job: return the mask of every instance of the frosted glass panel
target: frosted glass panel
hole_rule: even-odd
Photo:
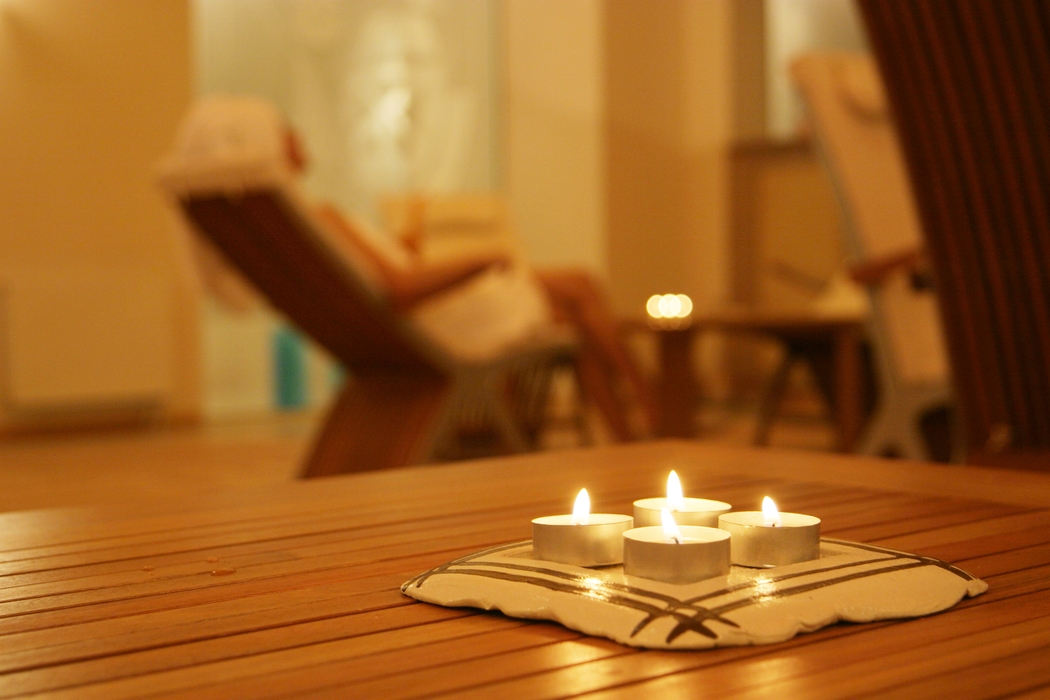
[[[767,133],[771,136],[784,138],[794,135],[804,111],[803,105],[789,78],[788,69],[793,58],[801,52],[816,50],[865,50],[867,46],[862,20],[853,0],[766,0]]]
[[[310,158],[306,187],[315,196],[368,216],[374,214],[376,196],[387,192],[489,190],[498,185],[496,0],[195,0],[199,92],[253,93],[270,98],[282,109],[304,138]]]

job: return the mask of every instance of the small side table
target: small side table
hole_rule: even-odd
[[[825,344],[831,347],[833,371],[831,396],[837,448],[843,452],[852,452],[856,443],[863,420],[861,346],[864,318],[852,316],[829,316],[803,311],[729,308],[695,314],[687,327],[663,327],[644,319],[634,319],[624,322],[625,331],[645,330],[655,333],[659,344],[659,375],[657,389],[659,420],[655,430],[660,437],[695,437],[694,415],[700,392],[692,361],[692,344],[699,333],[711,331],[762,335],[779,341],[784,346],[785,358],[772,377],[763,397],[754,444],[765,444],[792,366],[796,361],[809,360],[814,345]]]

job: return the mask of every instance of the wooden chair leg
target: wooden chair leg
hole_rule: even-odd
[[[764,446],[768,445],[772,423],[775,418],[788,381],[791,369],[797,359],[791,352],[790,348],[785,348],[785,355],[768,384],[762,399],[758,414],[758,419],[752,443],[757,446]]]
[[[631,428],[624,408],[616,395],[616,391],[610,376],[594,358],[582,354],[577,358],[576,369],[580,387],[585,398],[595,404],[611,433],[611,437],[616,441],[629,441],[636,438]]]
[[[448,381],[440,376],[403,373],[380,373],[372,375],[357,375],[350,379],[331,409],[300,476],[307,478],[408,465],[425,460],[447,398]]]

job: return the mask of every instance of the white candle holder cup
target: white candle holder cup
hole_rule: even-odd
[[[663,527],[650,526],[632,529],[623,534],[623,574],[674,584],[688,584],[719,576],[727,575],[730,570],[730,533],[716,528],[697,526],[680,526],[681,539],[677,542],[669,540]]]
[[[732,506],[727,503],[715,500],[698,498],[685,498],[683,507],[671,510],[676,523],[680,526],[696,526],[717,528],[719,516],[731,510]],[[633,509],[635,528],[661,526],[661,509],[670,508],[667,497],[639,499],[633,502]]]
[[[605,566],[623,563],[623,534],[633,528],[633,517],[616,514],[589,514],[585,524],[573,524],[571,515],[559,515],[536,518],[532,522],[534,557],[542,560],[585,567]]]
[[[793,513],[779,513],[780,525],[767,525],[764,513],[755,511],[725,513],[719,517],[719,527],[731,534],[731,558],[734,565],[756,568],[766,568],[804,562],[820,558],[820,519],[813,516]]]

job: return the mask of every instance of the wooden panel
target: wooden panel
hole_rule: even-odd
[[[1050,478],[1039,474],[670,442],[367,473],[290,485],[232,498],[223,506],[167,503],[185,512],[104,521],[61,510],[0,519],[0,697],[47,692],[50,697],[128,698],[427,697],[651,697],[693,695],[701,687],[711,698],[732,696],[849,698],[870,695],[989,697],[1050,689]],[[575,489],[586,484],[601,510],[625,511],[634,498],[658,492],[670,466],[682,473],[687,489],[749,508],[768,492],[786,507],[822,516],[826,534],[907,549],[949,560],[990,582],[989,592],[942,614],[913,621],[836,626],[777,645],[685,653],[646,652],[586,637],[558,626],[418,603],[399,594],[398,584],[424,569],[492,544],[529,537],[529,518],[566,509]]]

